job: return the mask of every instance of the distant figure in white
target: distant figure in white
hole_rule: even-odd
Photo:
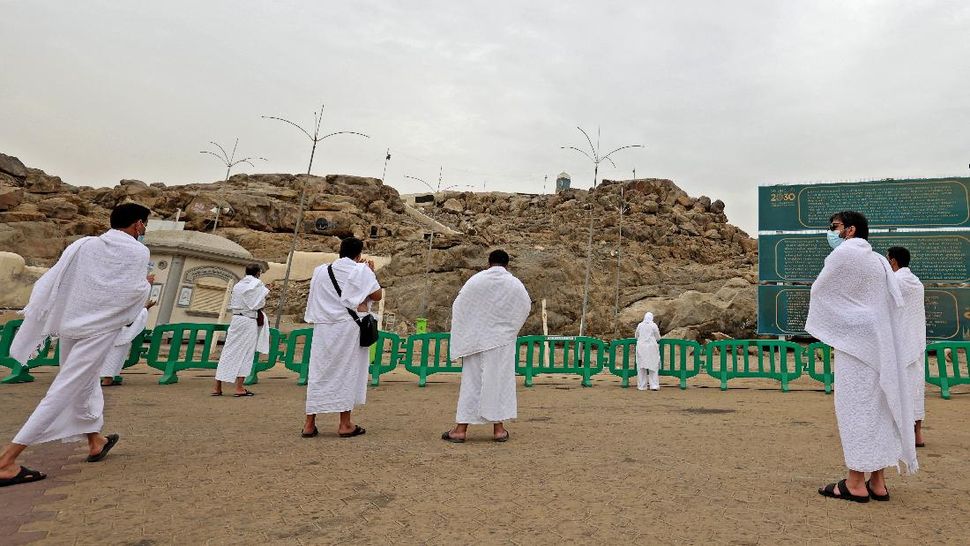
[[[121,372],[131,350],[131,344],[146,327],[148,318],[148,310],[155,305],[156,301],[149,301],[141,311],[133,322],[122,329],[119,333],[104,360],[100,374],[102,387],[121,385],[121,381],[115,379]]]
[[[364,313],[369,312],[371,303],[381,300],[383,293],[376,277],[374,262],[362,258],[363,241],[350,236],[341,242],[338,261],[317,267],[312,276],[305,318],[306,322],[314,325],[309,363],[305,421],[302,436],[308,438],[317,436],[316,415],[323,413],[339,413],[338,435],[346,439],[366,433],[365,429],[351,422],[351,412],[354,407],[365,403],[369,362],[369,347],[360,347],[360,328],[348,310]]]
[[[118,434],[102,435],[104,401],[99,381],[101,364],[122,329],[133,322],[146,304],[154,278],[146,275],[150,252],[138,239],[144,235],[150,209],[132,202],[116,206],[110,217],[111,230],[97,237],[84,237],[68,246],[56,264],[35,283],[28,304],[23,311],[24,321],[10,346],[10,356],[24,365],[34,356],[49,336],[59,337],[59,369],[47,393],[16,436],[0,453],[0,487],[35,481],[45,478],[45,474],[17,465],[17,458],[27,446],[55,440],[79,440],[86,437],[88,445],[88,462],[97,462],[105,457],[119,439]]]
[[[269,290],[259,279],[262,267],[258,264],[249,264],[245,270],[246,276],[233,286],[229,303],[229,309],[232,315],[225,342],[218,362],[212,396],[222,396],[222,382],[235,383],[234,397],[249,397],[255,394],[244,387],[244,381],[251,372],[256,352],[266,355],[269,351],[269,328],[265,323],[265,315],[262,310]]]
[[[848,477],[817,490],[823,496],[856,502],[889,501],[884,472],[885,468],[905,463],[907,474],[918,470],[914,437],[913,400],[906,365],[896,348],[898,309],[904,304],[897,280],[886,258],[874,251],[867,240],[869,231],[867,218],[859,212],[844,211],[832,215],[828,238],[833,250],[825,259],[823,268],[811,288],[809,308],[805,330],[835,351],[834,394],[835,413]],[[866,472],[871,473],[869,481],[864,478]]]
[[[450,355],[452,359],[462,358],[462,369],[455,428],[442,434],[443,440],[455,443],[464,443],[469,424],[493,423],[493,441],[502,442],[509,440],[509,433],[502,422],[517,417],[515,366],[516,338],[531,309],[530,297],[523,284],[508,271],[510,257],[504,250],[495,250],[488,257],[488,269],[472,276],[461,289],[453,304],[450,343]]]
[[[911,257],[909,250],[902,247],[890,247],[887,252],[887,257],[897,279],[905,305],[899,309],[897,348],[900,352],[900,359],[905,362],[911,384],[910,390],[914,398],[914,419],[915,447],[924,447],[925,443],[921,427],[925,414],[925,372],[924,357],[926,346],[926,323],[924,287],[921,281],[909,268]]]
[[[648,389],[654,391],[660,391],[659,374],[660,363],[659,340],[661,336],[658,326],[653,320],[653,313],[647,311],[642,322],[637,326],[635,336],[637,340],[636,347],[636,362],[638,374],[638,389],[642,391]]]

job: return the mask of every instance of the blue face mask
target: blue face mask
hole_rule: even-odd
[[[137,241],[143,243],[144,243],[145,236],[144,235],[140,235],[137,237]]]
[[[833,250],[837,248],[844,240],[840,237],[839,232],[835,231],[828,231],[827,234],[827,239],[829,244]]]

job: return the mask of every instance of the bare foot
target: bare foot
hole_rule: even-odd
[[[0,479],[5,479],[12,478],[18,474],[20,470],[20,465],[15,463],[2,467],[0,467]]]
[[[453,428],[448,432],[448,436],[453,439],[463,440],[467,437],[465,433],[459,433],[457,432],[457,428]]]
[[[351,423],[348,427],[338,426],[338,434],[348,434],[354,432],[358,425]],[[307,432],[312,432],[312,428],[311,430]]]
[[[103,435],[100,435],[92,442],[89,441],[89,455],[98,455],[102,450],[109,440]]]

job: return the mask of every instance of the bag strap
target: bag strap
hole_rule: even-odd
[[[329,276],[336,291],[338,295],[338,297],[342,295],[342,291],[339,286],[336,279],[332,268],[332,264],[328,265],[328,270]],[[360,320],[359,316],[356,312],[349,308],[345,308],[353,319],[359,326]]]

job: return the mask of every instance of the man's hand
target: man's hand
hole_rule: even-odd
[[[371,259],[366,260],[366,262],[367,265],[371,270],[373,273],[375,270],[375,264],[373,260]]]
[[[150,284],[154,284],[155,280],[155,275],[153,274],[149,274],[146,278],[147,282]]]
[[[366,300],[365,301],[365,302],[358,305],[357,310],[359,312],[367,312],[368,310],[368,306]]]
[[[149,300],[145,306],[146,310],[150,309],[157,304],[157,301],[155,300]]]

